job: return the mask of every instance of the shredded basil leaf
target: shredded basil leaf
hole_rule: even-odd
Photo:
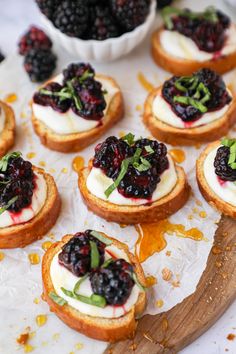
[[[8,203],[6,205],[0,208],[0,215],[6,211],[18,198],[18,196],[13,197],[9,202],[8,200]]]
[[[104,268],[108,267],[114,260],[112,259],[114,258],[110,258],[108,259],[103,263],[101,267]]]
[[[146,291],[146,288],[142,285],[141,284],[138,279],[136,273],[132,272],[131,277],[132,275],[132,278],[136,284],[142,291]]]
[[[89,241],[91,249],[91,268],[94,269],[92,268],[97,268],[99,265],[99,253],[98,248],[95,242],[93,241]]]
[[[73,293],[77,294],[77,293],[79,289],[81,284],[88,278],[88,274],[85,275],[78,280],[75,285],[73,291]]]
[[[135,135],[131,133],[129,133],[127,134],[121,138],[123,140],[127,142],[130,146],[134,144],[135,140]]]
[[[149,145],[145,146],[146,153],[147,152],[150,154],[154,153],[154,151],[150,145]]]
[[[100,241],[107,245],[111,245],[113,243],[112,240],[109,239],[105,237],[100,233],[96,231],[91,231],[90,234],[94,237],[98,239]]]
[[[49,295],[50,298],[56,303],[60,306],[63,306],[68,303],[66,300],[59,296],[54,292],[50,292]]]
[[[88,304],[91,305],[103,308],[106,306],[106,302],[105,298],[99,295],[93,294],[89,297],[83,295],[77,294],[62,287],[61,289],[65,295],[77,300]]]
[[[236,168],[236,139],[230,139],[224,138],[221,140],[221,144],[224,146],[229,147],[230,151],[228,162],[228,164],[231,168],[235,170]]]
[[[17,158],[21,156],[22,155],[21,152],[11,152],[13,153],[9,153],[4,156],[0,159],[0,171],[5,172],[7,169],[8,163],[10,158]]]

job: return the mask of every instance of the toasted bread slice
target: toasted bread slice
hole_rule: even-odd
[[[146,305],[146,296],[145,292],[140,292],[137,302],[125,315],[117,318],[110,318],[92,317],[81,312],[67,304],[60,306],[51,299],[49,295],[51,292],[55,292],[50,274],[50,267],[53,257],[59,252],[63,245],[69,241],[74,235],[67,235],[62,238],[62,241],[54,243],[44,255],[42,263],[42,275],[44,291],[44,297],[53,312],[64,322],[69,326],[89,337],[100,340],[113,342],[133,336],[137,325],[136,319],[143,313]],[[111,239],[115,247],[123,250],[127,255],[133,267],[139,281],[144,286],[146,286],[146,280],[141,266],[136,257],[129,252],[127,245],[124,244],[102,233],[104,237]]]
[[[227,135],[228,130],[235,124],[236,120],[236,97],[234,96],[227,112],[220,118],[214,121],[204,125],[196,127],[183,129],[174,127],[163,122],[153,115],[152,108],[154,100],[157,94],[161,91],[162,87],[153,90],[148,96],[145,102],[144,108],[143,121],[154,137],[159,140],[167,143],[173,145],[187,145],[189,146],[197,144],[216,140],[223,136]]]
[[[89,209],[101,217],[109,221],[125,224],[152,223],[164,219],[168,217],[180,209],[185,204],[188,199],[190,191],[190,188],[188,184],[184,170],[180,167],[176,166],[178,180],[176,185],[170,193],[164,197],[150,204],[134,206],[118,205],[103,200],[98,198],[89,191],[86,184],[86,181],[92,167],[85,168],[80,171],[78,185],[83,198]]]
[[[203,196],[206,200],[211,206],[224,214],[233,217],[231,218],[236,218],[236,207],[228,203],[223,200],[212,190],[205,177],[203,168],[204,166],[204,162],[208,154],[214,149],[218,146],[220,146],[220,141],[216,141],[208,145],[204,151],[202,152],[197,161],[196,166],[196,176],[199,188]]]
[[[3,102],[1,100],[0,103],[0,108],[4,110],[5,114],[5,123],[3,131],[0,134],[0,157],[5,155],[10,148],[14,145],[15,131],[15,118],[14,113],[11,107]]]
[[[40,137],[41,143],[50,149],[66,153],[73,152],[77,152],[83,149],[91,144],[98,139],[110,128],[124,116],[124,103],[122,94],[119,87],[113,78],[102,75],[96,75],[96,78],[103,78],[109,80],[113,85],[120,90],[115,94],[110,103],[107,111],[103,119],[103,123],[97,127],[80,133],[76,133],[64,135],[58,134],[54,132],[32,114],[32,120],[33,126],[35,133]]]
[[[37,215],[27,222],[18,225],[14,225],[9,227],[4,228],[0,228],[0,248],[13,248],[24,247],[29,244],[41,238],[52,228],[56,221],[58,217],[60,210],[61,206],[61,202],[57,187],[54,180],[52,176],[48,174],[42,169],[34,167],[34,171],[38,173],[43,175],[47,185],[47,195],[46,202]]]
[[[174,57],[165,51],[161,45],[160,38],[161,33],[164,29],[162,27],[153,33],[151,41],[152,51],[152,55],[156,63],[164,69],[176,75],[187,75],[191,74],[196,71],[203,68],[209,68],[221,74],[225,73],[236,67],[236,50],[232,53],[218,58],[213,60],[202,61],[190,60]]]

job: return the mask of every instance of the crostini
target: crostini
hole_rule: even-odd
[[[188,199],[190,188],[188,184],[184,170],[180,167],[176,166],[171,157],[167,153],[167,149],[165,145],[154,140],[142,138],[135,141],[134,135],[130,133],[119,139],[113,136],[107,138],[104,142],[97,145],[95,149],[95,155],[90,161],[88,167],[81,170],[79,176],[79,188],[83,198],[89,209],[98,215],[109,221],[126,224],[149,223],[158,221],[167,217],[174,213],[182,207]]]
[[[0,102],[0,157],[5,155],[10,148],[14,145],[15,131],[15,117],[12,108],[5,103],[1,101]]]
[[[220,75],[209,69],[204,68],[194,73],[190,76],[174,76],[168,80],[160,87],[152,91],[147,98],[144,107],[143,121],[154,137],[160,140],[173,145],[192,145],[216,140],[227,134],[229,130],[236,121],[236,98],[226,86]]]
[[[199,188],[202,194],[212,207],[231,217],[236,218],[236,139],[229,139],[225,138],[219,141],[209,144],[205,150],[201,154],[197,161],[196,168],[196,175]]]
[[[0,248],[14,248],[23,247],[43,237],[52,227],[55,223],[59,214],[61,203],[57,188],[55,183],[53,177],[46,173],[42,169],[35,167],[28,161],[24,160],[19,152],[14,152],[6,155],[0,160]]]
[[[213,7],[208,7],[202,12],[195,12],[188,9],[179,9],[171,7],[165,7],[162,12],[164,22],[164,26],[153,33],[152,38],[152,54],[156,63],[160,66],[176,75],[188,75],[195,71],[205,67],[210,68],[222,74],[232,69],[236,66],[236,25],[232,23],[228,16]]]
[[[122,93],[118,85],[115,80],[108,76],[95,74],[94,70],[89,64],[79,63],[77,64],[71,64],[59,75],[42,87],[34,94],[32,102],[32,121],[35,132],[39,137],[42,143],[50,149],[66,153],[80,151],[92,143],[96,140],[118,121],[124,116],[124,105]]]
[[[44,293],[44,297],[53,312],[67,325],[89,337],[100,340],[112,342],[128,338],[133,336],[137,325],[136,319],[143,313],[146,303],[146,295],[145,290],[146,282],[143,271],[136,257],[130,253],[126,245],[100,232],[90,230],[64,236],[60,242],[54,243],[44,255],[42,263],[42,274]]]

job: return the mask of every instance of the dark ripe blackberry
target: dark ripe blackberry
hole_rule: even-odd
[[[157,6],[158,8],[162,8],[169,5],[174,1],[172,0],[157,0]]]
[[[55,55],[49,50],[41,49],[31,49],[26,55],[24,61],[24,67],[30,78],[32,82],[41,82],[46,80],[50,78],[52,74],[56,67],[56,63],[57,59]]]
[[[116,305],[120,306],[125,304],[127,300],[131,293],[134,283],[131,274],[133,271],[133,267],[129,263],[122,259],[117,259],[112,262],[105,268],[99,268],[93,271],[90,275],[90,280],[92,289],[94,294],[102,296],[106,299],[107,304],[112,305]]]
[[[94,77],[95,73],[94,69],[92,67],[89,63],[71,63],[67,68],[63,70],[63,74],[64,78],[63,80],[63,84],[66,84],[67,81],[72,79],[81,77],[85,72],[90,73],[88,74],[92,77]]]
[[[61,0],[36,0],[36,2],[39,8],[44,15],[50,19],[52,19],[53,16],[55,11],[59,4],[60,4]]]
[[[0,64],[5,58],[5,57],[0,51]]]
[[[145,20],[149,12],[150,5],[150,1],[148,0],[110,0],[110,5],[113,15],[116,19],[119,24],[127,31],[131,31],[132,30],[143,23]]]
[[[85,31],[88,27],[89,16],[89,12],[88,5],[82,0],[65,0],[60,2],[59,6],[57,8],[53,17],[53,21],[56,27],[62,32],[69,36],[74,37],[78,37],[82,36]]]
[[[61,113],[64,113],[68,111],[71,105],[71,101],[70,99],[60,100],[60,98],[55,96],[51,96],[47,94],[43,94],[43,91],[39,91],[34,94],[33,98],[33,102],[40,105],[45,106],[49,106],[53,108],[55,110]],[[54,93],[58,92],[62,90],[63,86],[58,83],[54,82],[52,82],[43,87],[43,90],[49,91],[53,93]]]
[[[34,177],[33,168],[32,170],[32,165],[29,161],[25,161],[22,157],[13,157],[9,158],[7,166],[7,170],[4,172],[1,171],[2,174],[4,174],[5,178],[13,180],[18,179],[26,180],[28,181],[32,181]]]
[[[85,232],[81,232],[77,233],[71,238],[69,242],[64,245],[61,252],[58,254],[59,264],[63,266],[77,276],[81,277],[91,271],[91,249],[89,241],[93,241],[96,243],[99,253],[99,265],[102,265],[104,261],[104,257],[105,249],[106,245],[91,235],[91,230],[86,230]]]
[[[52,43],[49,37],[40,29],[34,26],[31,26],[29,30],[22,36],[18,45],[19,49],[19,54],[24,55],[28,53],[30,49],[51,49],[52,45]]]
[[[112,178],[116,178],[118,174],[123,160],[130,155],[130,149],[128,144],[124,141],[113,136],[106,139],[103,143],[97,145],[95,149],[95,155],[93,161],[93,166],[101,169],[108,177]]]
[[[215,172],[222,180],[229,181],[236,181],[236,170],[232,169],[228,163],[230,151],[230,148],[225,146],[222,146],[218,148],[215,158],[214,162]]]
[[[103,92],[101,83],[97,81],[92,78],[87,78],[82,84],[76,80],[73,84],[75,91],[79,98],[83,108],[79,109],[77,108],[75,102],[72,102],[72,110],[77,114],[88,120],[100,120],[104,115],[104,111],[106,107],[106,103]]]
[[[91,9],[90,17],[90,21],[91,25],[89,32],[86,34],[86,38],[90,39],[99,40],[104,40],[109,38],[118,37],[121,33],[121,32],[116,24],[108,6],[95,6],[95,7]]]

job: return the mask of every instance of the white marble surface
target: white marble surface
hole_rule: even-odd
[[[39,14],[36,6],[33,0],[0,0],[1,13],[0,28],[0,49],[6,54],[14,53],[16,50],[16,45],[19,37],[27,28],[29,24],[37,24]],[[236,341],[228,341],[226,337],[230,333],[236,334],[236,301],[221,318],[211,329],[192,344],[183,350],[181,354],[197,354],[201,350],[203,354],[229,353],[236,353]],[[195,9],[198,3],[199,8],[207,4],[218,4],[222,6],[221,1],[203,1],[199,0],[198,2],[194,1],[184,1],[188,4],[194,3]],[[62,348],[65,349],[65,354],[69,352],[66,348]],[[4,352],[3,354],[14,354]],[[0,317],[2,322],[1,314],[0,312]]]

